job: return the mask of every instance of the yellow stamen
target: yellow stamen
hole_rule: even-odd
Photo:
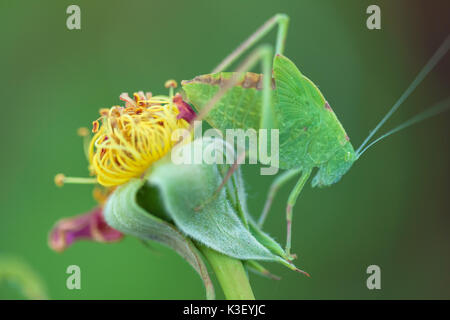
[[[169,88],[169,96],[171,100],[172,98],[174,93],[174,89],[177,88],[177,82],[175,80],[171,79],[172,80],[167,80],[165,83],[165,88]]]
[[[109,112],[109,109],[107,108],[102,108],[99,110],[99,114],[102,116],[107,116]]]
[[[177,82],[175,80],[171,79],[166,81],[164,86],[166,87],[164,88],[177,88]]]
[[[64,174],[60,173],[55,176],[54,181],[57,186],[62,187],[65,183],[82,184],[93,184],[97,183],[97,179],[96,178],[92,178],[72,177],[66,177]]]
[[[94,120],[96,121],[93,121],[92,126],[93,124],[92,132],[95,133],[97,132],[99,127],[99,123],[98,120]]]
[[[77,130],[77,134],[83,138],[83,150],[87,160],[89,160],[89,155],[88,157],[89,150],[90,138],[90,134],[89,129],[85,127],[82,127]]]
[[[62,187],[64,185],[64,181],[65,177],[64,174],[57,174],[54,179],[55,184],[59,187]]]
[[[77,131],[77,134],[82,137],[85,137],[89,135],[89,132],[88,128],[84,127],[80,127]]]
[[[188,129],[189,125],[184,119],[176,119],[179,111],[169,96],[153,96],[149,93],[138,92],[133,95],[134,101],[125,94],[121,95],[121,99],[127,102],[125,107],[114,106],[103,114],[101,127],[94,124],[95,134],[90,143],[89,150],[90,168],[92,173],[96,175],[99,183],[104,186],[110,187],[125,183],[132,178],[142,176],[152,164],[167,154],[177,141],[172,141],[172,133],[178,129]]]

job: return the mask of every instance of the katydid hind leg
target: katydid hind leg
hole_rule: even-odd
[[[256,63],[261,62],[261,67],[263,74],[263,92],[261,116],[261,128],[267,130],[274,128],[274,121],[275,115],[273,114],[274,110],[272,103],[272,79],[271,75],[272,67],[272,51],[271,47],[264,45],[259,48],[255,53]],[[245,160],[247,153],[244,149],[237,157],[237,158],[229,170],[219,187],[214,194],[215,199],[222,189],[226,184],[232,175]],[[215,95],[211,100],[212,102],[215,98]],[[216,95],[220,94],[220,89],[219,91]],[[210,110],[214,107],[213,105]]]
[[[256,65],[261,62],[263,70],[268,69],[266,65],[270,59],[267,59],[267,56],[272,56],[272,50],[271,46],[267,45],[261,45],[252,52],[238,67],[235,71],[233,75],[226,84],[220,87],[220,88],[198,113],[195,119],[197,121],[202,121],[216,105],[226,93],[238,83],[243,75],[243,73],[249,71]],[[193,125],[191,125],[191,130],[193,130]],[[271,66],[271,60],[270,63]]]
[[[267,48],[261,57],[261,64],[263,77],[262,100],[261,120],[260,125],[260,129],[269,130],[276,128],[276,117],[275,110],[272,99],[272,52],[271,48]],[[268,140],[271,135],[267,134]]]
[[[272,105],[271,92],[271,78],[273,51],[271,46],[267,45],[261,45],[250,54],[238,67],[235,71],[235,76],[224,86],[219,90],[199,113],[195,120],[199,121],[203,120],[226,93],[230,89],[239,81],[239,74],[249,70],[254,67],[257,63],[261,62],[263,76],[263,98],[261,114],[261,128],[270,129],[274,127],[274,121],[275,117]],[[278,14],[270,19],[234,51],[227,57],[214,69],[213,73],[220,72],[226,68],[242,55],[249,48],[271,30],[274,26],[278,25],[278,33],[276,43],[276,54],[284,52],[285,41],[287,33],[289,18],[283,14]],[[216,197],[232,175],[237,169],[240,163],[237,159],[214,194],[212,200]],[[207,203],[212,199],[209,199],[205,201]],[[199,210],[204,204],[198,207]]]
[[[238,169],[239,165],[243,163],[246,157],[246,152],[245,150],[238,154],[236,159],[233,164],[228,170],[226,174],[221,183],[210,198],[207,199],[201,204],[195,208],[195,211],[199,211],[206,205],[210,203],[217,198],[221,191],[228,182],[233,175]]]
[[[275,50],[276,54],[282,54],[284,50],[288,27],[289,21],[289,17],[284,14],[277,14],[268,20],[259,28],[243,42],[216,67],[211,73],[215,73],[222,72],[243,55],[247,50],[261,39],[276,26],[278,25],[278,30],[276,42],[276,46]]]
[[[229,89],[233,87],[239,80],[238,74],[249,70],[261,60],[262,62],[262,73],[269,75],[263,83],[263,91],[265,92],[263,98],[263,106],[262,124],[266,127],[274,127],[272,122],[275,118],[269,105],[271,82],[272,58],[272,51],[271,46],[263,45],[253,51],[238,67],[235,71],[237,75],[231,79],[226,86],[222,87],[203,109],[199,113],[196,118],[197,121],[204,119],[217,103],[226,93]],[[265,23],[254,33],[220,63],[211,73],[217,73],[223,71],[239,58],[252,46],[267,34],[271,30],[278,25],[278,30],[275,51],[276,54],[283,54],[287,35],[289,21],[289,17],[284,14],[276,14]]]

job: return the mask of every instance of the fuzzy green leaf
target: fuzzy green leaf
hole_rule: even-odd
[[[174,163],[169,155],[154,164],[144,180],[132,180],[127,184],[119,187],[109,199],[105,208],[105,217],[108,224],[124,233],[146,240],[154,240],[172,247],[184,257],[199,273],[205,283],[206,288],[212,287],[206,270],[193,243],[184,236],[185,235],[196,242],[223,254],[239,260],[252,261],[258,260],[278,262],[293,270],[301,271],[288,261],[286,254],[277,242],[257,227],[247,210],[245,201],[246,197],[242,178],[239,170],[234,174],[225,187],[218,194],[217,191],[230,165],[205,164],[194,164],[195,153],[207,150],[216,160],[215,153],[223,151],[217,148],[217,138],[203,138],[186,145],[178,145],[173,152],[177,152],[179,159],[189,160],[180,164]]]
[[[250,259],[273,260],[274,256],[269,250],[259,243],[247,229],[234,211],[230,203],[226,198],[224,189],[212,202],[204,204],[204,202],[211,198],[218,187],[222,178],[215,165],[177,165],[166,163],[155,168],[149,178],[149,183],[159,187],[168,211],[176,224],[184,233],[211,248],[222,253],[241,259]],[[195,209],[203,204],[200,210]]]
[[[197,249],[190,240],[183,235],[171,224],[145,211],[137,202],[137,193],[146,181],[134,179],[128,183],[117,188],[109,198],[104,210],[105,219],[110,226],[126,234],[132,235],[145,240],[152,240],[163,244],[172,248],[191,264],[191,265],[198,273],[203,281],[206,291],[207,299],[214,299],[215,295],[213,286],[206,267]]]
[[[240,174],[236,174],[237,181],[231,179],[228,183],[228,187],[235,181],[233,188],[223,188],[218,195],[216,191],[223,180],[223,169],[230,166],[211,164],[175,164],[167,158],[156,164],[148,178],[148,182],[159,189],[167,212],[181,231],[197,241],[219,252],[241,260],[257,260],[276,261],[296,270],[286,259],[286,254],[276,242],[260,230],[252,222],[250,228],[247,227],[245,218],[249,215],[245,212],[243,217],[236,208],[236,203],[241,204],[241,210],[246,211],[242,181]],[[188,145],[178,147],[180,154],[188,153],[185,159],[192,155],[194,150],[211,150],[210,146],[216,142],[211,137],[195,141]],[[239,192],[234,192],[236,187]]]

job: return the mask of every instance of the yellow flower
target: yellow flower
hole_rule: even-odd
[[[90,163],[89,167],[91,174],[97,176],[92,178],[67,177],[63,174],[56,174],[55,179],[55,184],[60,187],[66,183],[89,184],[98,183],[106,187],[114,187],[128,182],[131,178],[140,177],[146,172],[153,163],[166,155],[174,145],[182,140],[186,143],[190,142],[191,135],[186,136],[184,132],[191,127],[190,124],[196,116],[190,105],[184,102],[180,94],[173,95],[177,84],[174,80],[168,80],[164,86],[169,89],[169,96],[162,95],[153,97],[151,93],[136,92],[131,99],[127,93],[120,94],[120,99],[125,102],[125,106],[114,106],[109,109],[99,109],[100,117],[94,121],[92,131],[94,135],[91,140],[88,128],[80,128],[77,134],[83,137],[85,153]]]
[[[153,96],[149,93],[137,92],[132,100],[126,93],[120,96],[121,100],[125,101],[125,107],[115,106],[109,109],[100,109],[100,122],[94,121],[93,130],[95,134],[90,142],[89,153],[90,170],[97,176],[97,182],[106,187],[116,186],[127,182],[132,178],[142,176],[151,165],[169,152],[177,141],[174,141],[172,135],[177,129],[188,129],[189,123],[183,118],[179,118],[179,109],[173,101],[173,97],[165,96]]]

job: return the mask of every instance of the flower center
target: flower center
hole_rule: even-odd
[[[100,184],[110,187],[125,183],[132,178],[142,176],[152,163],[160,159],[169,152],[177,141],[172,139],[172,135],[176,130],[189,128],[189,123],[178,116],[180,112],[172,97],[166,96],[153,96],[149,93],[135,93],[132,100],[126,93],[120,96],[121,100],[125,101],[125,107],[115,106],[109,109],[100,109],[100,122],[94,121],[93,130],[95,134],[90,143],[89,152],[90,168]]]

